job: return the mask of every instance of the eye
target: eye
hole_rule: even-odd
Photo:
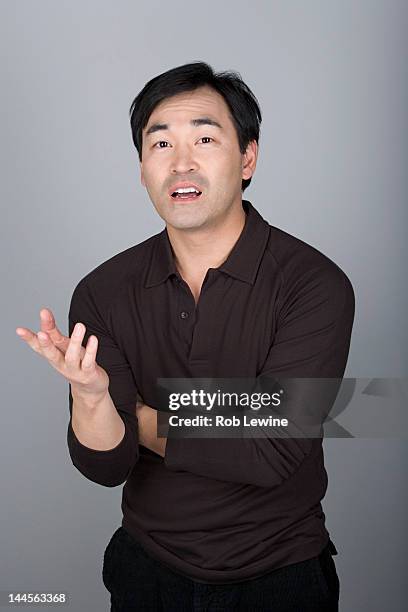
[[[157,147],[157,145],[160,145],[162,143],[167,143],[167,141],[162,140],[160,141],[159,141],[153,145],[153,148],[168,148],[166,147]]]
[[[210,137],[203,137],[199,140],[201,140],[205,139],[213,141],[214,139]],[[203,143],[206,144],[208,143]]]

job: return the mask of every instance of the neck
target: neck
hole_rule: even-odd
[[[239,206],[235,206],[230,209],[223,219],[210,227],[191,230],[180,230],[167,225],[168,236],[175,256],[176,267],[185,280],[203,278],[209,268],[215,268],[219,266],[225,261],[239,237],[244,227],[246,215],[241,202]]]

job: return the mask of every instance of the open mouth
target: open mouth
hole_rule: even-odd
[[[171,194],[171,198],[174,200],[181,201],[192,201],[198,199],[202,194],[202,192],[197,190],[184,191],[179,191],[177,190]]]

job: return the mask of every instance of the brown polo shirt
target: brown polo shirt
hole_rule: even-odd
[[[122,500],[123,526],[151,555],[165,564],[192,579],[210,583],[231,583],[259,576],[268,571],[318,555],[330,539],[321,505],[327,486],[321,438],[309,439],[195,439],[169,438],[164,459],[139,444],[135,407],[138,392],[145,403],[157,409],[157,378],[224,377],[343,377],[348,356],[355,304],[351,281],[335,263],[317,249],[265,221],[249,201],[242,200],[247,222],[224,264],[207,272],[197,306],[189,288],[175,267],[172,250],[166,229],[105,261],[80,280],[73,293],[69,313],[69,336],[78,320],[87,326],[83,346],[91,333],[99,338],[97,361],[109,373],[111,397],[125,425],[125,436],[115,448],[105,451],[90,449],[79,443],[69,421],[67,441],[72,462],[87,479],[108,487],[124,484]],[[72,395],[69,389],[69,407],[72,415]]]

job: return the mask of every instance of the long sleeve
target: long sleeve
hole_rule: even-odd
[[[138,434],[138,425],[135,411],[137,395],[137,390],[134,378],[129,364],[109,331],[108,322],[108,310],[86,283],[82,279],[75,288],[71,300],[69,312],[69,335],[70,337],[76,322],[82,322],[86,327],[86,332],[82,343],[85,348],[89,335],[94,334],[98,339],[98,349],[96,359],[98,363],[107,373],[109,377],[109,392],[115,406],[125,425],[125,433],[120,443],[114,448],[107,450],[97,450],[86,447],[78,440],[72,428],[72,415],[73,399],[69,383],[69,400],[70,420],[68,425],[67,440],[70,455],[73,465],[89,480],[108,487],[112,487],[122,484],[126,479],[139,457]]]
[[[316,268],[302,273],[288,284],[283,283],[282,293],[277,303],[276,330],[268,355],[258,374],[258,378],[288,379],[297,378],[329,378],[338,380],[338,389],[345,369],[349,350],[355,307],[354,291],[348,278],[335,264],[321,268]],[[296,437],[288,438],[271,437],[267,438],[176,438],[168,437],[164,464],[171,470],[184,470],[200,475],[221,480],[267,487],[279,486],[296,471],[313,448],[313,439]],[[313,385],[305,385],[301,400],[305,409],[314,402],[316,390]],[[325,412],[329,412],[331,405],[327,405]],[[337,393],[332,398],[333,403]]]

